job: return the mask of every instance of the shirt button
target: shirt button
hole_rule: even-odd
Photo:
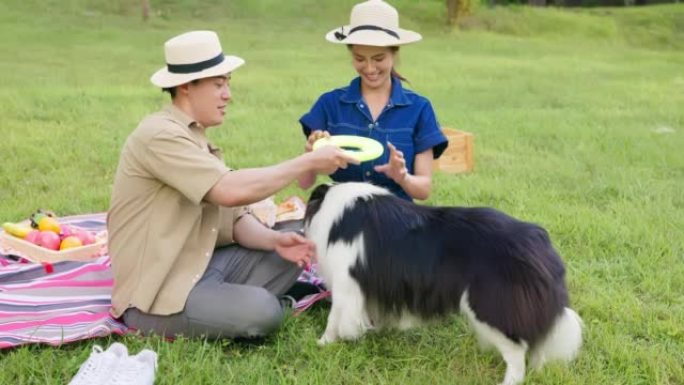
[[[367,126],[369,127],[367,128],[372,129],[374,125],[372,123]]]
[[[370,176],[371,174],[370,170],[369,172],[368,170],[366,173],[366,176]]]
[[[359,105],[360,108],[364,108],[364,105],[362,104]]]
[[[212,228],[211,231],[215,233],[217,230],[216,228]]]
[[[212,254],[209,252],[208,252],[204,254],[206,255],[204,256],[208,257]]]

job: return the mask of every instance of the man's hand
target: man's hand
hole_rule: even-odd
[[[308,266],[313,258],[315,258],[315,244],[311,241],[300,235],[294,232],[279,232],[276,238],[275,251],[284,259],[294,263],[301,267]]]
[[[406,163],[402,152],[396,149],[390,142],[386,142],[390,151],[389,162],[386,164],[374,167],[376,172],[381,172],[385,174],[394,181],[399,184],[406,178],[408,171],[406,167]]]
[[[337,147],[332,145],[326,145],[304,155],[309,158],[309,163],[312,167],[312,171],[318,174],[331,174],[340,168],[345,169],[349,163],[354,164],[359,164],[359,161],[345,153],[344,151]]]

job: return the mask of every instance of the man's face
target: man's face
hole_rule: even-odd
[[[231,99],[231,94],[229,85],[230,79],[230,73],[226,76],[220,76],[201,79],[197,82],[189,84],[188,91],[189,100],[193,114],[193,118],[205,128],[215,126],[222,124],[226,113],[227,104]]]

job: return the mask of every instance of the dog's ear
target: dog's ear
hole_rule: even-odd
[[[316,187],[311,194],[309,200],[309,202],[314,201],[318,201],[323,200],[328,191],[332,186],[331,182],[326,184],[321,184]]]
[[[311,194],[306,207],[304,221],[307,226],[310,222],[312,217],[318,212],[323,201],[327,193],[333,185],[332,183],[330,184],[323,184],[319,185],[315,188]]]

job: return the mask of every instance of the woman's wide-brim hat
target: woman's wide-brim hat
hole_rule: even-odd
[[[163,88],[170,88],[190,82],[194,80],[228,74],[246,62],[241,57],[224,55],[218,36],[214,31],[192,31],[177,36],[167,41],[164,46],[166,61],[167,65],[153,74],[150,79],[154,85]]]
[[[397,10],[387,3],[381,0],[368,0],[353,7],[351,12],[349,25],[337,28],[331,31],[326,34],[326,40],[335,43],[352,45],[387,46],[396,46],[408,44],[421,40],[422,36],[419,33],[403,29],[399,27],[399,16]]]

